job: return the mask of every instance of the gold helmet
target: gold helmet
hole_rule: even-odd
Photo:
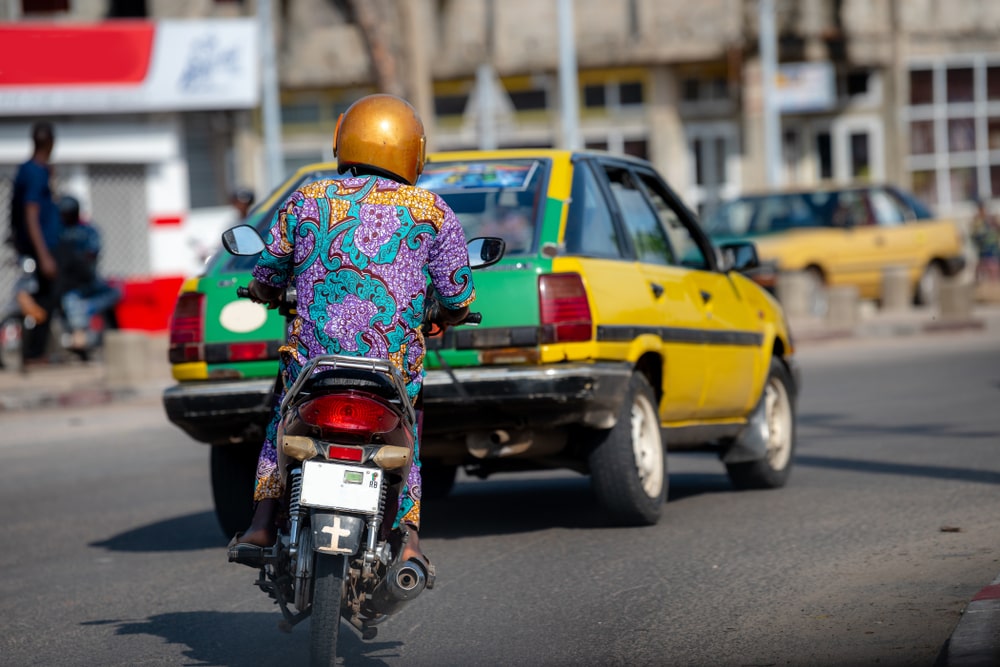
[[[338,162],[338,170],[342,173],[353,167],[366,167],[374,173],[386,175],[413,185],[423,169],[425,158],[425,138],[423,125],[415,109],[401,98],[386,94],[373,94],[362,98],[351,105],[338,119],[334,135],[333,152]]]

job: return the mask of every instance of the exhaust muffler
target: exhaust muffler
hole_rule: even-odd
[[[387,615],[395,613],[407,602],[411,601],[419,595],[427,586],[427,573],[423,564],[415,559],[410,559],[405,562],[392,565],[388,570],[385,578],[372,593],[371,604],[372,609],[379,613]]]

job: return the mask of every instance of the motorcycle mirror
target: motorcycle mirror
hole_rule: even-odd
[[[223,232],[222,237],[222,243],[227,252],[233,255],[249,256],[258,254],[264,250],[265,244],[257,230],[248,225],[239,225]]]
[[[505,242],[502,238],[496,237],[477,237],[468,241],[467,246],[469,261],[469,266],[474,269],[489,266],[498,262],[503,256],[505,249]]]

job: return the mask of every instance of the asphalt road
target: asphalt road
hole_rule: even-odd
[[[803,375],[796,470],[785,490],[733,492],[719,462],[705,455],[671,455],[670,500],[663,522],[648,529],[604,527],[584,479],[569,474],[527,475],[461,483],[450,500],[426,505],[423,543],[439,570],[439,585],[383,626],[375,641],[364,643],[346,626],[340,636],[345,665],[932,665],[971,596],[1000,572],[1000,341],[984,335],[956,335],[815,345],[799,354]],[[206,450],[166,422],[159,404],[152,402],[62,411],[0,414],[0,665],[294,665],[307,663],[308,621],[287,635],[275,628],[281,614],[252,584],[253,570],[226,563],[224,544],[211,513]]]

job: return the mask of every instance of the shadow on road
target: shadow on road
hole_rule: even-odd
[[[589,477],[540,477],[536,478],[473,480],[459,483],[445,500],[424,500],[424,519],[421,534],[429,537],[445,538],[526,533],[554,528],[593,529],[617,527],[607,519],[591,491]],[[89,546],[124,552],[176,552],[220,548],[228,541],[221,535],[214,512],[206,511],[163,520],[131,529],[100,541],[91,542]],[[735,493],[726,474],[721,472],[715,474],[706,472],[674,472],[669,475],[668,502],[672,504],[706,493]]]
[[[234,667],[280,666],[308,664],[310,620],[303,622],[290,633],[284,633],[276,629],[280,614],[257,612],[238,612],[228,613],[204,611],[159,614],[140,621],[107,620],[88,622],[81,625],[116,625],[116,635],[148,635],[161,638],[167,643],[183,646],[181,653],[191,664],[208,665],[223,665]],[[338,655],[346,664],[375,666],[386,665],[385,658],[399,658],[402,643],[397,641],[364,641],[349,627],[342,623],[338,643]]]
[[[959,468],[931,465],[920,465],[892,462],[874,461],[801,454],[796,457],[796,465],[832,469],[847,470],[855,472],[898,475],[998,485],[1000,481],[1000,472],[966,468]]]
[[[458,483],[451,495],[444,499],[423,501],[424,508],[421,535],[442,539],[487,535],[499,535],[534,532],[553,528],[592,529],[617,527],[607,519],[591,490],[589,478],[581,476],[572,478],[496,479]],[[717,474],[705,473],[670,473],[668,503],[676,503],[684,499],[707,493],[735,493],[724,471]]]
[[[88,546],[104,548],[113,551],[138,552],[163,552],[190,551],[217,548],[226,544],[226,540],[222,537],[214,512],[206,511],[165,520],[132,529],[101,541],[93,542]]]
[[[969,430],[959,423],[935,422],[895,422],[888,421],[875,423],[853,421],[845,415],[831,414],[803,413],[798,416],[798,429],[826,429],[828,433],[841,437],[848,435],[853,437],[891,435],[911,435],[926,438],[946,438],[950,440],[995,438],[997,433],[990,431],[977,431]],[[798,440],[803,441],[801,432]]]

